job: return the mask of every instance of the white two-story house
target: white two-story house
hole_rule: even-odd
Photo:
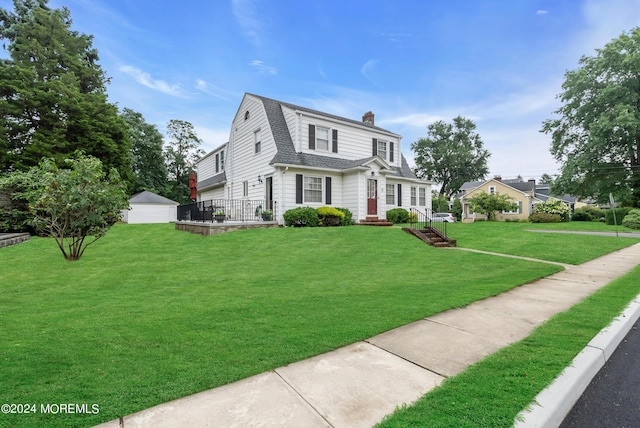
[[[368,111],[361,122],[252,94],[245,93],[231,126],[229,141],[202,157],[197,164],[198,175],[197,190],[198,201],[215,200],[261,200],[264,208],[273,210],[276,221],[283,223],[282,214],[289,209],[305,206],[315,207],[330,206],[350,209],[356,222],[370,218],[384,219],[388,210],[399,207],[407,209],[413,207],[425,212],[431,205],[431,182],[417,179],[402,153],[402,136],[374,125],[374,114]]]

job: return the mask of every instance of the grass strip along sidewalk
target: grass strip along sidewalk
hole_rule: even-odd
[[[477,301],[558,271],[559,266],[451,250],[434,249],[398,229],[356,227],[336,228],[295,228],[240,231],[207,238],[173,230],[172,225],[116,225],[105,237],[92,246],[79,262],[66,262],[50,239],[33,238],[31,242],[0,250],[0,386],[0,403],[84,403],[100,405],[98,414],[0,414],[0,426],[90,426],[181,397],[232,382],[344,346],[428,316]],[[525,256],[545,259],[564,258],[576,248],[593,247],[581,252],[577,259],[597,257],[636,241],[600,237],[595,245],[588,237],[576,236],[551,241],[553,246],[539,246],[539,235],[495,224],[495,228],[477,228],[467,240],[472,246],[496,234],[518,242]]]
[[[458,375],[448,379],[441,385],[410,406],[399,410],[379,424],[380,428],[403,427],[512,427],[517,414],[532,402],[536,395],[552,382],[597,333],[611,323],[640,292],[640,265],[626,275],[612,282],[567,311],[557,315],[538,328],[524,340],[505,348],[477,363]]]

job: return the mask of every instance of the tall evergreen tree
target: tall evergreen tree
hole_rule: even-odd
[[[116,106],[108,102],[105,85],[109,82],[98,62],[98,51],[92,47],[92,37],[72,30],[69,9],[52,9],[47,6],[48,0],[14,0],[14,13],[0,8],[0,34],[12,59],[0,62],[0,171],[25,170],[38,164],[43,157],[52,158],[62,165],[64,159],[77,150],[100,159],[107,168],[116,168],[127,183],[131,181],[130,144],[127,137],[125,124],[119,116]]]
[[[151,191],[168,197],[167,169],[163,152],[163,137],[155,125],[147,123],[141,113],[132,110],[124,107],[121,117],[128,124],[128,136],[132,146],[131,152],[132,160],[132,169],[134,174],[133,193],[135,193],[145,190]]]

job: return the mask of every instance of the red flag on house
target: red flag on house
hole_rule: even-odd
[[[194,172],[191,172],[189,178],[190,198],[190,199],[194,200],[197,199],[197,185],[196,176]]]

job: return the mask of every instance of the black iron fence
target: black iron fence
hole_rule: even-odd
[[[177,221],[217,222],[243,222],[274,221],[277,217],[277,203],[274,201],[258,200],[241,200],[213,199],[177,206]]]
[[[445,236],[447,236],[447,223],[442,218],[434,217],[432,210],[427,209],[426,212],[422,212],[414,208],[410,208],[410,220],[409,222],[412,228],[419,230],[423,230],[429,228],[437,229]]]

